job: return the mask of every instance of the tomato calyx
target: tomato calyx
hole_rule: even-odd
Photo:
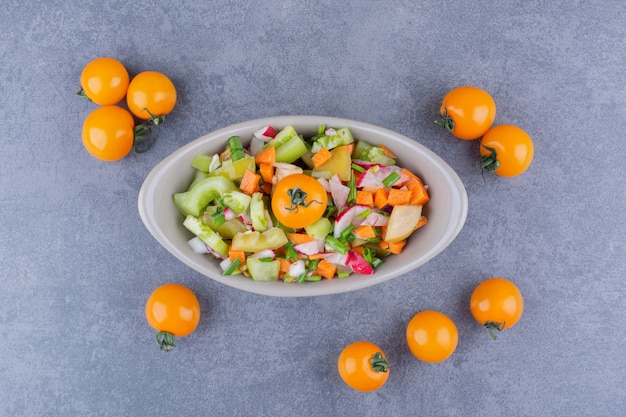
[[[76,94],[79,97],[86,99],[91,102],[93,102],[87,95],[82,87]]]
[[[370,365],[371,363],[372,369],[376,372],[380,372],[387,373],[389,370],[389,365],[387,361],[384,357],[381,352],[376,352],[370,360]]]
[[[172,333],[165,331],[159,331],[156,336],[156,340],[161,350],[168,352],[172,350],[175,346],[175,337]]]
[[[148,123],[152,123],[151,124],[156,126],[160,125],[164,123],[168,115],[164,115],[158,116],[154,114],[147,108],[147,107],[142,110],[149,114],[150,118],[148,119]]]
[[[482,170],[486,170],[490,172],[494,172],[500,167],[500,163],[497,159],[497,153],[494,148],[483,145],[480,145],[491,153],[481,156],[481,161],[480,165]]]
[[[446,107],[442,113],[440,110],[439,114],[440,120],[435,121],[434,123],[438,126],[445,128],[448,132],[452,132],[455,126],[455,123],[453,119],[448,113],[447,109]]]
[[[498,330],[499,332],[503,330],[505,325],[505,322],[499,322],[487,321],[484,325],[489,331],[490,334],[493,340],[497,339],[496,333],[495,335],[495,330]]]
[[[297,213],[300,206],[306,208],[313,203],[324,204],[320,201],[316,200],[312,200],[307,203],[305,201],[308,195],[307,193],[297,186],[287,190],[287,194],[290,198],[290,205],[288,206],[285,205],[285,209],[290,212],[295,211]]]

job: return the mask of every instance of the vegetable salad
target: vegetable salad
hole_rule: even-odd
[[[230,137],[222,154],[197,154],[191,164],[195,171],[195,176],[187,191],[175,194],[172,199],[185,218],[183,225],[196,236],[188,242],[196,253],[208,254],[218,259],[224,275],[242,274],[256,281],[282,281],[289,283],[348,277],[353,273],[373,274],[389,255],[402,253],[410,235],[428,223],[421,210],[430,199],[427,187],[417,175],[397,165],[397,156],[383,145],[374,145],[354,138],[349,128],[330,128],[320,126],[316,135],[306,138],[289,125],[278,132],[273,126],[265,126],[254,133],[249,145],[245,149],[239,136]]]

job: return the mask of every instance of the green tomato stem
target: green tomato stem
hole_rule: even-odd
[[[153,114],[148,108],[144,108],[143,111],[145,111],[149,114],[150,118],[149,117],[148,122],[156,126],[160,125],[164,123],[167,117],[168,116],[164,115],[158,116]]]
[[[455,126],[455,123],[451,116],[448,114],[447,109],[444,108],[444,112],[439,112],[439,116],[441,120],[438,120],[434,122],[436,125],[445,128],[448,132],[452,132]]]
[[[481,146],[490,152],[488,155],[481,156],[481,164],[480,162],[481,169],[486,170],[490,172],[494,172],[496,170],[500,167],[500,163],[497,159],[497,153],[495,149],[481,144]]]
[[[381,352],[376,352],[372,358],[370,359],[370,363],[372,367],[372,369],[376,372],[382,372],[386,373],[389,369],[389,365],[387,361],[383,356]]]
[[[160,331],[156,336],[156,340],[158,345],[159,345],[161,350],[169,352],[175,347],[175,337],[172,333],[165,331]]]
[[[489,321],[484,324],[484,325],[489,331],[490,334],[493,340],[497,339],[496,333],[495,335],[495,330],[502,331],[506,323],[502,322],[493,322]]]
[[[152,137],[152,133],[150,127],[145,124],[138,124],[134,129],[134,143],[133,147],[136,153],[143,153],[149,150],[152,146],[153,142]]]

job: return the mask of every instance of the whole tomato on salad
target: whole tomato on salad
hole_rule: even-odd
[[[339,356],[337,365],[340,376],[345,383],[353,389],[362,392],[369,392],[374,391],[382,387],[387,381],[389,374],[389,365],[383,351],[376,344],[366,341],[357,341],[345,347]]]
[[[135,132],[135,126],[133,117],[128,111],[118,106],[111,105],[97,108],[90,113],[84,121],[82,129],[82,138],[83,144],[87,151],[93,156],[98,159],[106,161],[115,161],[124,158],[133,148]]]
[[[500,176],[507,177],[511,177],[516,176],[526,171],[532,162],[534,155],[534,145],[532,140],[526,132],[517,126],[505,124],[492,127],[485,133],[480,142],[481,167]]]
[[[440,119],[434,123],[442,127],[459,139],[468,140],[473,140],[482,136],[492,125],[496,115],[496,107],[495,102],[491,95],[485,91],[479,88],[471,86],[461,86],[452,90],[445,95],[442,101],[439,112]]]
[[[156,338],[157,342],[162,350],[169,351],[175,346],[175,337],[183,337],[192,333],[196,328],[199,322],[201,314],[199,302],[194,293],[188,288],[180,284],[172,283],[168,283],[157,288],[150,296],[147,301],[145,309],[146,318],[149,324],[158,331]]]
[[[323,186],[315,179],[305,174],[293,174],[285,177],[278,182],[273,192],[271,203],[272,210],[278,221],[285,226],[293,228],[302,228],[312,224],[322,217],[327,207],[328,201],[328,196]]]
[[[131,112],[137,117],[144,120],[151,120],[154,125],[163,123],[165,116],[171,112],[176,104],[177,96],[176,88],[170,79],[165,75],[159,72],[153,71],[146,71],[138,74],[130,81],[127,93],[127,105]]]
[[[520,319],[523,313],[524,305],[522,294],[515,284],[505,278],[495,277],[486,280],[479,284],[474,290],[470,299],[470,310],[472,315],[476,321],[488,329],[494,341],[496,337],[494,330],[500,331],[514,326]]]
[[[407,342],[410,350],[415,357],[425,362],[434,363],[443,361],[449,357],[456,349],[458,342],[458,331],[456,326],[450,318],[442,313],[428,309],[417,314],[409,321],[406,331]]]
[[[82,71],[80,78],[80,83],[82,88],[79,94],[85,96],[98,105],[112,105],[121,101],[126,94],[129,84],[129,75],[123,64],[114,58],[102,57],[93,60],[86,65]]]

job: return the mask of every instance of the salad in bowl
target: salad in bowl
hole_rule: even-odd
[[[443,160],[419,143],[393,131],[353,120],[316,116],[278,116],[236,124],[209,134],[187,144],[159,163],[146,178],[139,194],[139,213],[148,230],[170,253],[195,270],[226,285],[259,294],[277,296],[306,296],[332,294],[368,287],[406,273],[427,262],[446,248],[460,232],[467,214],[467,196],[461,180]]]
[[[240,136],[230,136],[222,153],[198,153],[190,164],[196,171],[188,190],[173,194],[173,201],[185,219],[182,225],[195,235],[189,242],[194,251],[218,259],[224,276],[241,274],[255,281],[267,282],[281,280],[286,283],[348,278],[353,273],[372,275],[388,256],[402,252],[409,237],[429,222],[422,212],[429,199],[428,188],[417,175],[397,164],[397,156],[383,144],[374,145],[361,139],[355,139],[349,127],[330,127],[320,124],[315,135],[306,137],[289,124],[280,130],[269,124],[255,131],[244,149]]]

